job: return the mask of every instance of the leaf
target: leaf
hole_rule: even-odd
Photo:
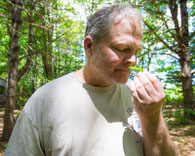
[[[134,66],[136,67],[130,66],[129,69],[133,70],[142,71],[142,72],[145,71],[141,68]]]

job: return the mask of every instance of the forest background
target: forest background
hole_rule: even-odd
[[[29,97],[41,86],[50,81],[66,74],[79,69],[85,65],[85,54],[83,48],[83,43],[86,20],[94,11],[103,6],[108,6],[114,3],[129,3],[138,8],[143,16],[143,43],[142,50],[137,57],[137,66],[141,67],[157,76],[165,88],[166,96],[163,112],[172,137],[176,145],[184,155],[195,155],[195,101],[194,97],[195,89],[195,13],[195,6],[193,0],[95,0],[65,0],[0,0],[0,135],[1,139],[0,148],[0,153],[3,154],[12,131],[16,120]]]

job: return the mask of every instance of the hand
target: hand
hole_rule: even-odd
[[[144,71],[145,72],[138,72],[138,73],[134,78],[132,82],[131,80],[130,86],[130,90],[134,98],[134,106],[140,118],[142,118],[150,120],[156,118],[154,117],[159,117],[161,110],[162,105],[165,97],[165,95],[163,87],[157,78],[148,72]]]

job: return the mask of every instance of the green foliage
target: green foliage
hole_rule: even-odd
[[[183,97],[181,85],[180,87],[176,87],[168,88],[165,89],[165,96],[166,94],[165,101],[165,105],[170,105],[174,108],[176,108],[171,112],[170,116],[171,118],[175,118],[176,120],[172,123],[178,124],[182,123],[187,122],[191,114],[195,115],[195,112],[191,109],[183,109],[182,102],[183,104]],[[166,112],[165,112],[163,114],[166,118]]]
[[[8,72],[8,64],[4,62],[0,63],[0,75],[2,75],[7,72]]]
[[[3,145],[6,150],[8,144],[6,143]]]
[[[171,114],[171,118],[172,117],[176,119],[175,124],[177,124],[187,122],[187,121],[189,118],[191,114],[195,115],[195,112],[191,109],[180,109],[175,111],[174,110]]]
[[[174,86],[171,88],[166,88],[165,91],[165,103],[170,103],[175,102],[173,103],[178,103],[178,105],[182,102],[183,98],[182,89],[181,87],[174,87]]]
[[[85,27],[85,20],[94,11],[103,6],[113,4],[113,2],[122,3],[130,3],[134,6],[141,6],[140,9],[144,18],[148,23],[165,42],[174,47],[177,47],[177,43],[170,34],[161,19],[161,15],[156,13],[159,10],[151,4],[144,0],[140,0],[136,1],[132,0],[100,0],[96,1],[90,0],[79,0],[73,1],[69,0],[65,1],[55,0],[39,1],[35,0],[36,6],[33,10],[33,29],[34,33],[32,59],[30,67],[28,71],[18,83],[17,92],[16,108],[22,108],[25,103],[35,90],[51,80],[59,77],[70,72],[80,69],[84,64],[84,59],[83,42]],[[180,80],[181,71],[177,55],[167,49],[165,45],[159,42],[154,33],[149,30],[147,26],[143,24],[143,50],[137,55],[138,57],[137,66],[149,71],[159,73],[158,78],[165,83],[166,93],[166,102],[175,101],[181,102],[183,98],[181,87],[181,78]],[[3,1],[0,5],[0,15],[5,15],[0,17],[0,77],[6,79],[8,75],[8,56],[10,36],[11,26],[10,14],[11,6],[7,1]],[[22,13],[22,23],[20,31],[19,46],[19,69],[22,69],[26,63],[28,55],[29,41],[29,13],[32,2],[28,0],[24,2]],[[175,35],[175,29],[173,29],[173,22],[168,13],[168,5],[160,1],[156,1],[160,11],[170,27],[170,31]],[[47,60],[51,65],[52,79],[48,79],[45,73],[43,60],[41,53],[47,53]],[[195,65],[194,53],[190,53],[192,70],[195,69],[194,63]],[[194,17],[195,12],[194,5],[190,5],[193,6],[189,10],[189,16]],[[192,36],[189,46],[192,52],[194,49],[194,37]],[[174,88],[168,88],[166,87],[168,83],[175,84]],[[189,23],[192,28],[195,23],[194,19],[192,18]],[[193,4],[192,0],[188,2]],[[44,39],[44,32],[46,37]]]
[[[176,122],[179,122],[180,123],[185,121],[186,120],[186,116],[185,118],[183,110],[177,110],[173,112],[172,111],[172,115],[171,113],[172,117],[176,118]]]
[[[22,109],[26,102],[35,90],[51,80],[59,77],[70,72],[80,69],[83,65],[83,49],[82,42],[84,34],[84,22],[77,18],[79,14],[78,10],[75,9],[72,3],[63,2],[59,0],[50,0],[48,1],[36,1],[36,6],[31,11],[32,1],[26,1],[23,3],[22,16],[22,22],[20,31],[19,44],[19,55],[18,70],[22,69],[25,65],[28,57],[29,41],[29,16],[30,12],[33,12],[33,26],[34,36],[32,48],[32,57],[30,67],[27,72],[18,83],[16,97],[17,95],[15,109]],[[10,15],[10,10],[12,6],[6,1],[0,4],[0,15],[6,15],[4,16],[0,16],[0,72],[0,78],[6,79],[8,75],[8,56],[10,36],[11,25],[12,21],[8,18]],[[47,60],[48,64],[51,64],[52,79],[50,80],[46,77],[43,60],[41,53],[46,53]],[[45,32],[45,38],[43,37]]]
[[[7,76],[8,68],[8,63],[7,65],[8,60],[7,55],[8,55],[9,47],[9,36],[7,27],[9,24],[8,20],[0,16],[0,77],[5,78]],[[0,9],[0,12],[1,10],[4,14],[5,11]],[[1,7],[1,3],[0,5]]]
[[[21,112],[14,112],[14,117],[15,115],[17,119],[20,115],[21,113]]]

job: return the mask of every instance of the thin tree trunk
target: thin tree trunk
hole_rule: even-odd
[[[48,47],[44,49],[41,53],[42,58],[44,67],[44,70],[47,78],[51,80],[52,79],[52,75],[50,65],[49,61],[50,63],[50,58],[48,52],[49,54],[48,49]],[[47,45],[47,41],[46,32],[43,28],[43,38],[44,42],[43,40],[44,44],[44,47],[48,46]]]
[[[46,47],[41,53],[43,63],[44,67],[44,70],[47,78],[50,80],[52,79],[52,62],[51,47],[53,45],[49,45],[52,43],[52,39],[50,37],[50,31],[49,29],[47,33],[44,28],[43,31],[43,37],[44,47]],[[43,20],[43,26],[45,26],[46,25],[44,19]],[[43,16],[46,15],[45,11]],[[45,9],[47,11],[48,11],[46,7]],[[50,16],[48,15],[47,15],[48,17]],[[48,35],[48,39],[47,37]]]
[[[49,57],[48,61],[49,60],[48,64],[49,72],[49,76],[51,80],[53,76],[52,70],[53,64],[52,63],[53,57],[52,53],[53,53],[52,41],[53,33],[53,26],[51,30],[48,30],[48,40],[49,44],[48,49],[48,59]],[[52,22],[50,18],[49,20],[51,22]]]
[[[13,119],[13,115],[15,102],[16,90],[17,85],[18,61],[18,56],[19,48],[18,44],[20,27],[21,25],[21,9],[18,8],[23,6],[20,0],[14,0],[11,2],[15,5],[12,8],[12,18],[13,16],[12,23],[12,32],[10,38],[10,49],[8,53],[8,86],[6,94],[6,101],[4,119],[4,124],[3,131],[2,140],[8,141],[10,137],[14,126]]]
[[[33,24],[32,26],[33,20],[33,15],[34,5],[32,0],[32,5],[30,7],[29,18],[28,16],[29,20],[29,37],[28,52],[27,60],[26,62],[22,69],[21,68],[18,72],[18,75],[17,80],[19,81],[23,75],[27,72],[30,67],[30,66],[32,59],[32,55],[31,55],[33,51],[33,41],[34,37]]]

